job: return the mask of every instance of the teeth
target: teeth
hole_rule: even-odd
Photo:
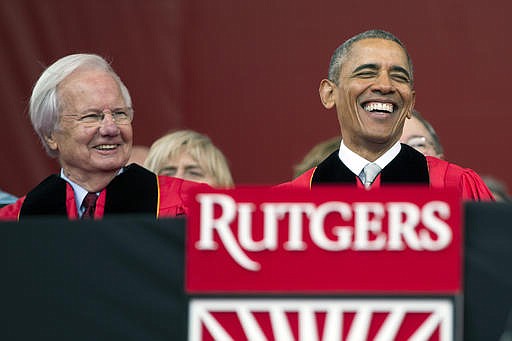
[[[389,103],[373,102],[369,102],[371,103],[367,103],[364,107],[364,110],[369,111],[385,111],[391,113],[393,112],[393,104]]]
[[[115,149],[116,147],[116,145],[114,144],[110,145],[101,145],[94,147],[97,149],[102,150],[106,150]]]

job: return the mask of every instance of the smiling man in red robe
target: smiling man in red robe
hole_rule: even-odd
[[[329,109],[336,108],[342,139],[340,148],[328,157],[316,167],[306,172],[294,180],[278,187],[311,187],[320,184],[351,184],[363,188],[374,188],[394,184],[428,185],[434,188],[454,187],[459,191],[463,200],[495,200],[479,176],[473,171],[433,157],[423,155],[414,149],[399,142],[405,120],[410,118],[414,106],[415,96],[412,62],[402,42],[391,33],[379,30],[371,30],[359,34],[346,41],[335,51],[331,59],[328,78],[321,81],[319,89],[320,98],[325,108]]]
[[[128,89],[106,61],[99,56],[91,54],[76,54],[61,58],[46,69],[36,83],[30,101],[30,115],[32,124],[48,154],[58,159],[61,167],[60,174],[51,175],[18,201],[0,209],[0,220],[14,220],[30,216],[43,215],[63,216],[72,219],[82,218],[101,219],[104,215],[124,213],[144,213],[159,217],[175,216],[187,213],[189,196],[187,190],[202,185],[166,176],[159,176],[135,164],[127,165],[132,150],[133,136],[132,122],[134,114]]]

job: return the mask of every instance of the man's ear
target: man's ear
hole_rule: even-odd
[[[412,97],[411,106],[408,111],[407,117],[409,120],[412,116],[412,113],[414,109],[415,105],[415,92],[416,91],[412,90]]]
[[[50,148],[52,150],[56,150],[58,149],[58,145],[53,134],[52,132],[50,136],[45,136],[44,138],[46,142]]]
[[[336,86],[334,83],[327,79],[323,79],[320,84],[319,89],[319,93],[322,103],[323,104],[325,108],[330,109],[334,107],[335,105],[335,94]]]

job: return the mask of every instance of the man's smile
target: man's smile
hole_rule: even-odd
[[[102,144],[94,147],[92,148],[99,150],[103,150],[107,151],[108,150],[112,150],[116,149],[119,145],[120,144]]]
[[[389,113],[393,113],[396,108],[396,107],[393,103],[385,102],[381,102],[371,101],[373,102],[368,102],[364,103],[361,105],[364,110],[372,113],[376,112]]]

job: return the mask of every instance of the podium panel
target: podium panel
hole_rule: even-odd
[[[464,294],[461,301],[455,291],[418,292],[396,295],[389,290],[376,294],[369,291],[329,291],[307,290],[295,283],[290,284],[291,292],[286,292],[280,283],[278,291],[264,290],[254,293],[254,286],[233,292],[201,289],[187,292],[185,282],[186,266],[186,219],[160,219],[143,216],[120,216],[98,221],[69,221],[58,218],[30,219],[20,223],[0,223],[0,238],[2,245],[2,268],[7,270],[2,278],[1,308],[5,323],[0,333],[0,340],[223,340],[224,333],[236,340],[249,336],[253,339],[284,340],[350,340],[373,339],[380,335],[385,339],[406,339],[415,335],[424,340],[443,340],[451,336],[463,340],[504,340],[512,334],[512,268],[512,205],[472,203],[464,206],[463,256],[461,265],[464,278],[459,291]],[[265,268],[267,259],[251,254]],[[463,315],[452,314],[463,303]],[[270,257],[269,261],[278,262],[276,258]]]
[[[465,254],[464,309],[464,340],[470,341],[485,340],[496,340],[503,341],[512,340],[512,205],[503,203],[467,203],[465,207]]]
[[[164,219],[156,221],[154,217],[136,216],[120,216],[99,221],[69,221],[59,218],[27,219],[20,223],[1,223],[0,228],[2,239],[6,242],[2,268],[8,270],[2,278],[4,288],[0,305],[7,323],[0,333],[0,340],[186,340],[188,301],[183,289],[185,219]]]

